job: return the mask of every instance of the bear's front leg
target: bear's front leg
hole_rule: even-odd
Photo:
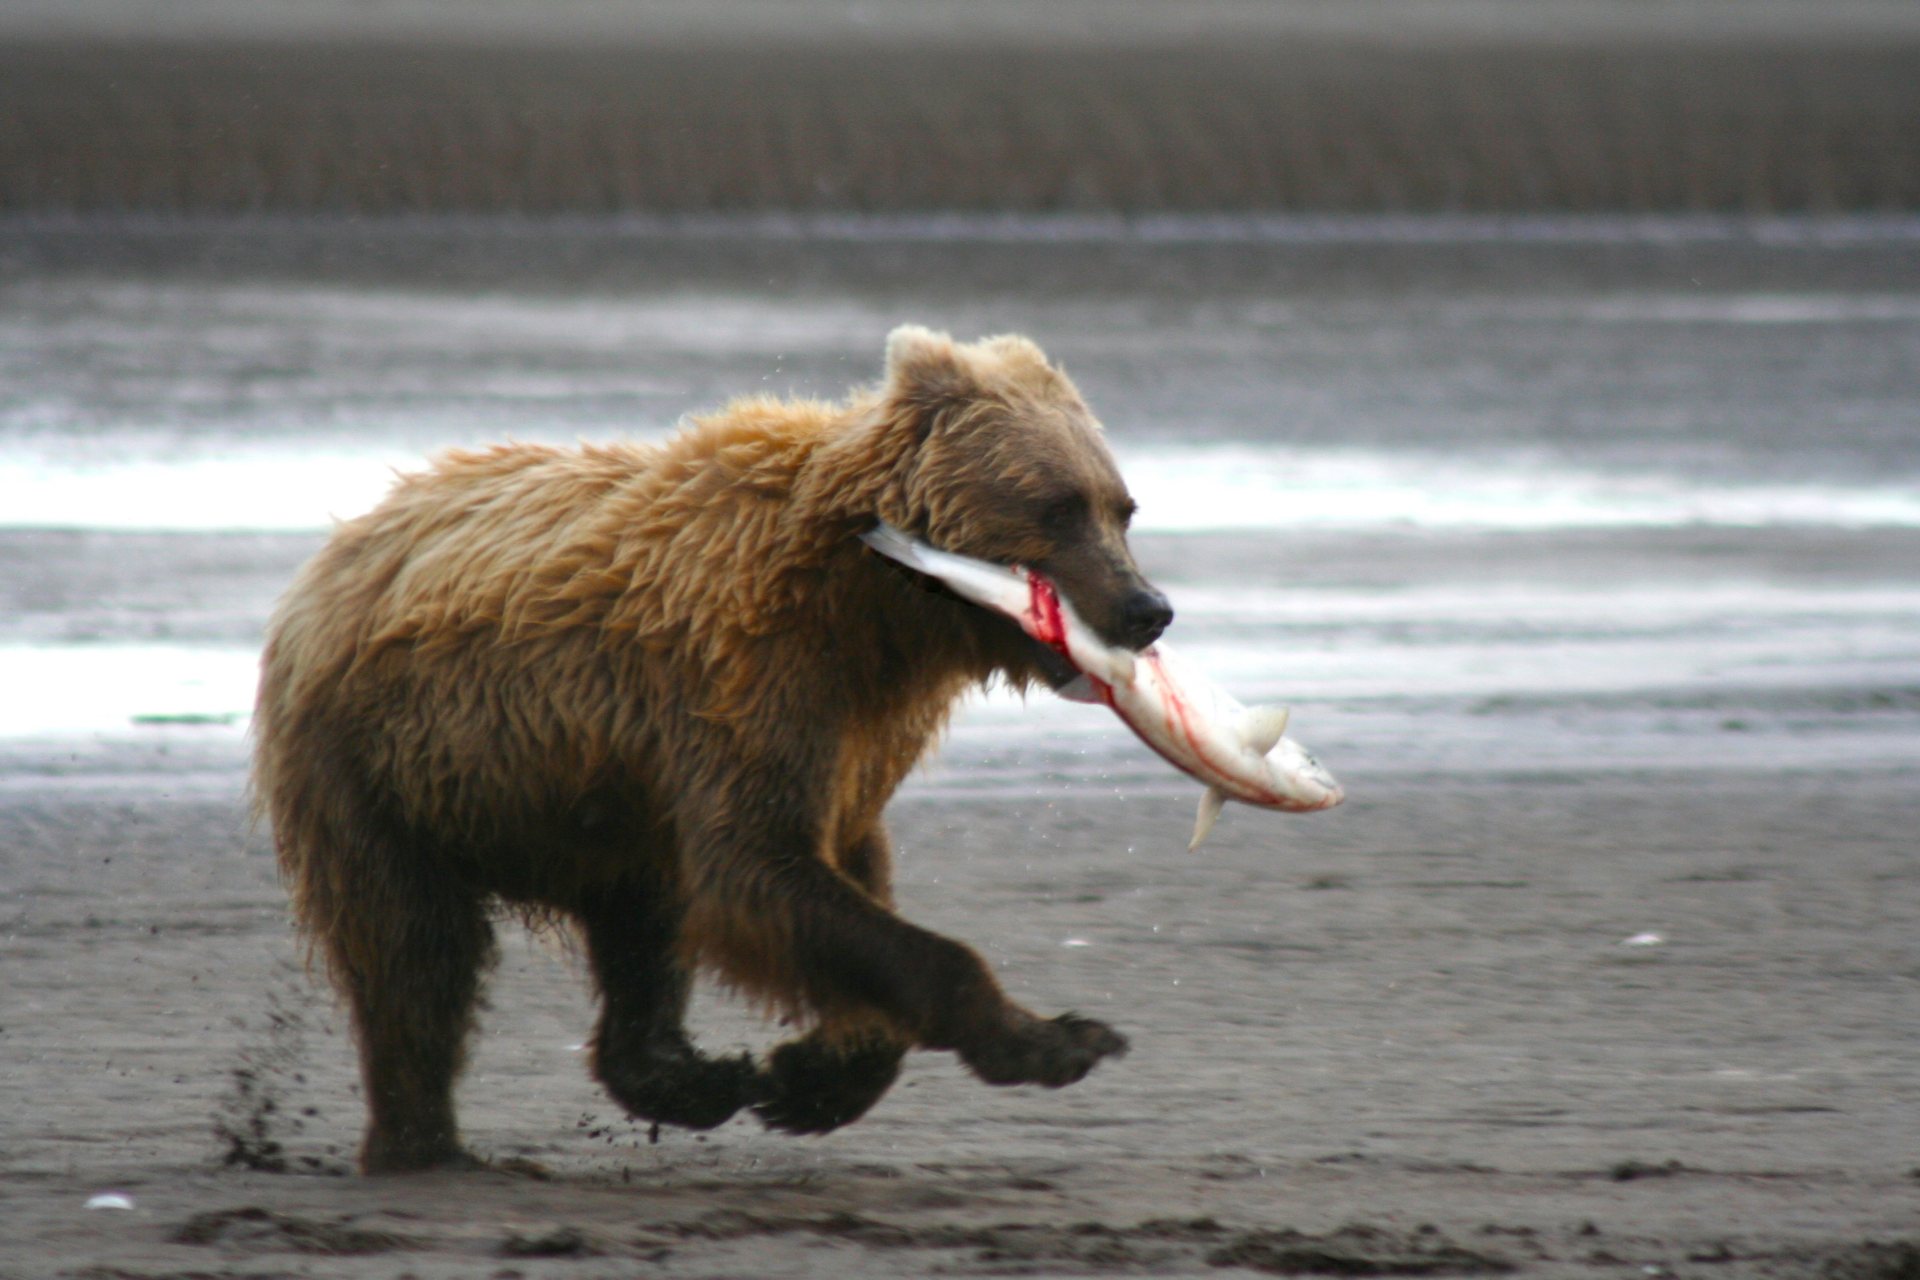
[[[1126,1039],[1102,1023],[1070,1014],[1044,1020],[1010,1001],[973,950],[897,917],[816,856],[801,803],[751,805],[761,823],[741,822],[742,806],[730,806],[735,820],[697,834],[701,872],[690,901],[686,935],[701,957],[743,987],[814,1013],[830,1024],[842,1018],[860,1022],[878,1010],[911,1042],[932,1049],[952,1049],[982,1080],[995,1084],[1037,1083],[1057,1087],[1078,1081],[1104,1058],[1125,1053]],[[805,1059],[792,1063],[797,1076]]]
[[[1046,1020],[1009,1003],[1010,1016],[1000,1028],[969,1043],[954,1046],[964,1062],[981,1080],[994,1085],[1034,1083],[1058,1088],[1081,1080],[1104,1058],[1124,1056],[1130,1046],[1123,1035],[1101,1022],[1069,1012]]]
[[[829,870],[815,864],[800,875],[833,882],[802,896],[796,933],[796,951],[803,983],[814,991],[816,1004],[826,1008],[852,997],[886,1013],[924,1048],[953,1050],[982,1081],[998,1085],[1034,1083],[1058,1088],[1079,1081],[1105,1057],[1124,1055],[1127,1040],[1105,1024],[1070,1013],[1049,1019],[1036,1015],[1007,998],[979,956],[965,945],[914,925],[863,898]]]

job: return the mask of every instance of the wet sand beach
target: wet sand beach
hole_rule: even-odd
[[[909,915],[978,945],[1020,999],[1109,1017],[1134,1039],[1133,1053],[1065,1092],[988,1090],[939,1055],[917,1055],[892,1094],[863,1122],[822,1140],[791,1140],[738,1120],[707,1136],[665,1131],[655,1145],[587,1082],[578,1049],[591,1021],[582,978],[563,958],[510,937],[463,1098],[469,1141],[489,1157],[540,1161],[545,1179],[493,1173],[363,1181],[346,1171],[361,1114],[340,1015],[299,973],[268,851],[242,833],[237,793],[169,796],[163,771],[138,791],[8,793],[0,817],[8,883],[5,1275],[383,1275],[1454,1274],[1900,1277],[1911,1273],[1920,1187],[1911,1139],[1920,1090],[1910,1051],[1920,960],[1909,776],[1718,775],[1417,780],[1372,777],[1358,761],[1353,801],[1337,815],[1290,825],[1232,812],[1203,856],[1183,852],[1187,794],[1118,799],[1066,788],[1023,802],[950,802],[910,793],[894,807]],[[696,1019],[707,1043],[766,1045],[775,1034],[709,991]],[[98,1194],[126,1195],[132,1209],[86,1208]]]

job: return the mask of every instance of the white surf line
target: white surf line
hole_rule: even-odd
[[[170,460],[121,460],[110,447],[82,457],[78,450],[24,455],[0,453],[0,527],[143,531],[215,532],[232,531],[290,532],[323,530],[371,509],[392,486],[397,472],[421,468],[422,457],[324,448],[313,450],[240,449],[220,456]]]
[[[1608,473],[1526,458],[1507,457],[1226,445],[1185,450],[1115,449],[1141,511],[1137,528],[1158,532],[1314,529],[1341,531],[1380,529],[1527,531],[1677,527],[1920,527],[1920,485],[1769,484],[1732,481],[1697,482],[1658,473]]]
[[[240,733],[250,716],[258,674],[258,650],[250,647],[205,647],[159,644],[0,645],[0,683],[8,692],[0,704],[0,739],[126,733],[168,726],[189,726]]]
[[[1116,452],[1141,509],[1136,528],[1149,533],[1224,531],[1528,531],[1681,527],[1920,528],[1920,483],[1767,483],[1730,480],[1696,482],[1674,475],[1598,471],[1531,457],[1238,445],[1179,447],[1117,444]],[[418,470],[425,457],[352,447],[237,447],[213,456],[134,459],[111,445],[44,445],[0,451],[0,528],[72,528],[133,531],[316,531],[370,509],[390,487],[396,471]]]

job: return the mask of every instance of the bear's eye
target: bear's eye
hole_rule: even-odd
[[[1058,535],[1070,534],[1076,530],[1084,518],[1087,510],[1085,500],[1079,494],[1068,494],[1050,500],[1043,509],[1041,516],[1042,526],[1048,533]]]
[[[1123,529],[1129,528],[1138,509],[1138,504],[1129,497],[1115,508],[1115,513],[1118,525]]]

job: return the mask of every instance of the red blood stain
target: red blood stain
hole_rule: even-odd
[[[1066,642],[1066,629],[1056,589],[1048,579],[1040,574],[1029,571],[1027,576],[1030,593],[1030,611],[1034,624],[1032,632],[1037,639],[1071,661]]]
[[[1085,672],[1106,705],[1148,746],[1174,767],[1206,784],[1229,782],[1232,793],[1245,801],[1257,797],[1271,806],[1292,807],[1288,799],[1244,776],[1232,763],[1220,760],[1208,751],[1208,740],[1197,720],[1196,711],[1171,680],[1157,653],[1150,649],[1138,655],[1138,660],[1153,668],[1151,687],[1158,695],[1168,738],[1182,741],[1191,757],[1184,759],[1164,745],[1121,704],[1110,685]],[[1027,570],[1030,599],[1027,620],[1029,633],[1078,668],[1067,645],[1066,626],[1057,590],[1046,576]]]

